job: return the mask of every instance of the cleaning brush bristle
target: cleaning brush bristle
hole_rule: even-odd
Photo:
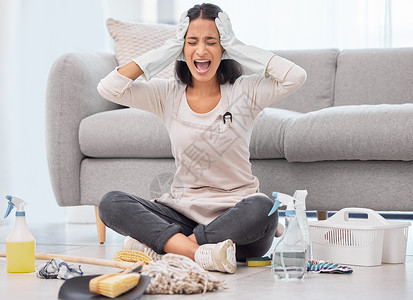
[[[114,259],[114,260],[118,261],[135,262],[143,262],[144,264],[148,264],[148,263],[153,260],[149,256],[142,252],[134,250],[122,250],[115,252]]]
[[[107,274],[101,275],[90,280],[89,285],[89,291],[93,294],[100,294],[110,298],[115,298],[120,295],[130,290],[135,287],[138,283],[140,279],[140,275],[136,273],[122,274],[116,273],[118,274]]]

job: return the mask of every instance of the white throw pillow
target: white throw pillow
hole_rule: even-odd
[[[109,18],[106,23],[109,32],[114,41],[114,47],[115,55],[119,65],[123,65],[130,62],[133,59],[147,52],[148,51],[162,46],[165,41],[174,37],[176,29],[176,26],[164,24],[148,24],[127,22]],[[171,63],[168,67],[155,76],[157,78],[163,78],[168,79],[174,76],[174,63]]]

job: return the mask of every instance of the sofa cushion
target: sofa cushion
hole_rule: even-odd
[[[337,59],[339,52],[337,49],[323,49],[321,50],[295,50],[275,51],[275,53],[290,60],[306,70],[307,74],[307,79],[303,86],[294,93],[272,105],[272,107],[295,111],[304,113],[317,110],[328,107],[333,106],[334,87]]]
[[[161,47],[166,40],[175,37],[176,26],[164,24],[148,24],[127,22],[109,18],[106,23],[109,32],[114,41],[114,45],[115,55],[120,66],[130,62],[133,59],[145,53],[150,50]],[[174,63],[171,64],[154,77],[159,78],[163,78],[168,79],[174,76]]]
[[[286,110],[271,108],[265,108],[257,117],[254,123],[250,144],[250,150],[251,158],[256,159],[265,159],[284,158],[284,133],[287,126],[295,119],[302,115],[302,113]]]
[[[413,48],[395,48],[391,49],[366,49],[344,50],[339,54],[337,65],[336,83],[334,101],[334,106],[368,104],[394,104],[413,103]]]
[[[171,146],[167,131],[161,120],[156,116],[148,112],[132,108],[121,109],[103,112],[92,115],[82,120],[79,129],[79,141],[81,150],[83,154],[90,157],[103,158],[167,158],[172,157]]]
[[[82,153],[87,156],[97,158],[168,158],[172,157],[171,146],[167,130],[160,119],[153,114],[137,109],[129,108],[103,112],[92,115],[82,120],[79,129],[79,142]],[[255,159],[280,158],[284,158],[284,132],[286,127],[296,118],[303,114],[286,110],[270,108],[266,108],[256,118],[253,129],[250,146],[251,158]]]
[[[285,157],[290,162],[307,162],[337,160],[402,160],[409,161],[413,160],[413,104],[389,105],[361,105],[326,108],[319,111],[306,114],[292,121],[286,128],[284,144]]]

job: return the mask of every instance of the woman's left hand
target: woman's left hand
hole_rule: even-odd
[[[220,12],[215,20],[216,26],[220,35],[220,42],[225,51],[222,56],[222,59],[232,59],[238,61],[249,72],[263,76],[265,76],[266,68],[270,60],[274,53],[252,46],[246,45],[237,39],[232,29],[231,21],[225,12]]]
[[[220,42],[225,51],[222,56],[222,59],[227,59],[231,58],[229,54],[227,53],[227,49],[230,50],[231,46],[236,38],[234,33],[232,29],[232,25],[228,15],[224,12],[220,12],[215,20],[216,26],[220,35]]]

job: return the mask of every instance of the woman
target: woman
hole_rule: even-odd
[[[99,204],[100,217],[107,226],[125,236],[124,248],[142,251],[157,259],[164,253],[172,253],[184,255],[192,259],[206,270],[234,273],[237,265],[236,260],[240,261],[265,254],[271,246],[278,225],[278,214],[267,216],[273,204],[271,199],[258,191],[259,185],[258,179],[252,175],[249,159],[249,143],[254,120],[261,110],[300,87],[306,79],[305,71],[289,61],[259,48],[245,45],[235,38],[229,18],[218,6],[211,4],[195,5],[182,15],[175,38],[166,42],[161,48],[153,50],[114,70],[98,84],[98,90],[103,97],[116,103],[149,111],[161,118],[168,130],[177,169],[170,192],[151,202],[133,195],[117,191],[106,193]],[[151,78],[176,59],[176,79],[164,80]],[[241,66],[248,70],[252,75],[243,75]],[[133,81],[142,75],[148,82]]]

